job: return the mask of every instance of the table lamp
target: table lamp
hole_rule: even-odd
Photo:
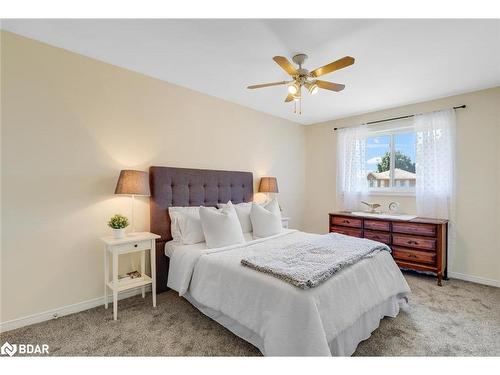
[[[276,177],[261,177],[259,187],[257,191],[266,193],[267,199],[268,201],[269,199],[269,193],[278,193],[279,191]]]
[[[132,233],[136,232],[135,231],[134,220],[134,212],[135,196],[150,196],[150,191],[148,173],[143,171],[133,170],[121,170],[120,175],[118,179],[115,191],[115,194],[124,195],[130,195],[132,198]]]

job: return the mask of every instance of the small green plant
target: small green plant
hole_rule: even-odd
[[[121,229],[126,228],[129,224],[128,218],[120,214],[115,214],[115,215],[111,217],[107,225],[114,229]]]

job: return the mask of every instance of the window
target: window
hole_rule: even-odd
[[[448,109],[396,120],[377,122],[376,126],[363,125],[341,128],[337,132],[336,150],[337,154],[336,183],[336,196],[339,209],[346,210],[358,209],[362,200],[370,200],[365,197],[370,194],[405,195],[414,195],[418,215],[424,217],[450,218],[454,200],[455,136],[456,121],[454,109]]]
[[[415,172],[416,136],[415,132],[402,132],[384,133],[379,135],[371,136],[366,139],[366,164],[368,185],[371,192],[415,192],[416,175]]]

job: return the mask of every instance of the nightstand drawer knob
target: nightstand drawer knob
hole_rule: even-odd
[[[138,244],[135,244],[134,247],[137,248],[138,246]]]

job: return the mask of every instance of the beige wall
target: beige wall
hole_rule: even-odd
[[[294,227],[301,227],[305,174],[305,139],[303,126],[199,93],[2,31],[2,83],[2,218],[3,222],[2,255],[2,311],[1,322],[103,296],[103,256],[99,237],[111,233],[106,226],[107,219],[114,213],[130,214],[130,198],[112,196],[120,169],[131,168],[145,170],[152,165],[253,171],[256,182],[261,175],[277,175],[280,188],[279,200]],[[145,230],[149,228],[149,208],[146,198],[137,201],[136,228]],[[122,268],[134,260],[125,259]]]
[[[500,242],[498,238],[500,227],[500,92],[500,87],[366,114],[314,125],[306,127],[306,187],[305,230],[322,233],[328,231],[327,213],[335,209],[336,138],[333,128],[350,126],[372,121],[414,113],[428,112],[466,103],[468,108],[457,110],[457,199],[456,246],[450,255],[450,272],[500,281]],[[372,201],[383,203],[385,210],[390,201],[396,200],[400,202],[402,211],[415,214],[415,197],[372,196]]]

